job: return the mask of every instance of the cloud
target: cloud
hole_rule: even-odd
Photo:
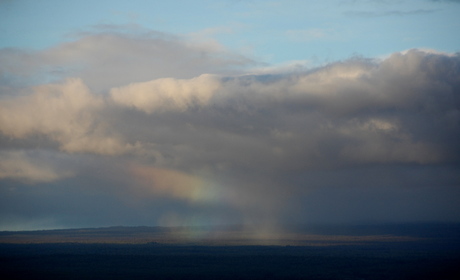
[[[369,199],[375,200],[375,193],[397,193],[419,189],[426,194],[436,193],[437,188],[454,195],[459,186],[460,138],[460,55],[410,49],[378,60],[357,57],[312,69],[264,72],[260,74],[233,74],[200,72],[190,77],[155,77],[121,85],[117,82],[103,92],[94,91],[89,85],[97,78],[71,78],[60,82],[24,87],[18,95],[5,94],[0,99],[0,144],[8,159],[2,163],[2,181],[26,178],[37,182],[56,181],[64,175],[51,167],[59,165],[60,159],[44,166],[36,165],[35,156],[13,156],[13,152],[27,153],[37,148],[72,157],[75,172],[68,191],[81,194],[78,199],[88,202],[93,209],[101,209],[100,202],[90,200],[95,197],[108,205],[104,217],[113,221],[130,221],[134,215],[138,223],[154,223],[165,220],[205,219],[210,212],[214,221],[228,216],[233,221],[264,221],[288,218],[298,222],[307,216],[315,220],[313,212],[317,209],[321,217],[332,217],[331,202],[346,207],[334,193],[345,193],[358,203],[360,190],[366,190]],[[79,215],[89,215],[76,204],[65,212],[77,221]],[[350,207],[342,219],[355,220],[366,216]],[[440,215],[447,211],[436,210],[440,205],[433,203],[431,208]],[[20,201],[20,195],[8,193],[10,198]],[[68,194],[63,190],[59,197],[65,201]],[[14,169],[25,175],[14,178]],[[154,214],[137,217],[138,212]],[[381,219],[392,217],[382,214]],[[386,208],[378,206],[376,212]]]
[[[126,106],[130,106],[143,111],[147,113],[151,113],[157,110],[176,110],[183,111],[190,107],[195,106],[206,105],[214,93],[220,86],[218,80],[214,77],[210,75],[203,75],[188,80],[168,78],[153,80],[148,82],[131,84],[123,87],[111,89],[110,93],[111,97],[115,103]]]
[[[163,196],[198,203],[218,203],[229,198],[220,192],[219,192],[215,186],[213,188],[211,182],[207,182],[202,178],[173,170],[163,169],[144,165],[134,164],[130,166],[129,171],[143,188],[141,191],[142,195],[149,194],[155,196]]]
[[[394,162],[433,163],[457,159],[458,150],[454,144],[459,135],[454,128],[458,120],[458,56],[438,54],[414,50],[403,53],[396,53],[381,62],[357,58],[300,73],[264,75],[228,76],[202,75],[191,79],[163,78],[114,88],[104,97],[92,93],[81,79],[70,79],[63,83],[34,87],[30,95],[1,99],[0,130],[5,135],[19,139],[41,134],[58,143],[60,150],[71,153],[79,152],[112,155],[149,153],[157,158],[170,159],[171,168],[186,168],[191,165],[208,166],[230,165],[237,167],[271,169],[297,168],[301,161],[303,166],[372,163],[390,163]],[[134,113],[143,111],[145,115]]]
[[[454,149],[453,141],[442,143],[430,137],[428,131],[441,129],[454,138],[459,137],[452,129],[457,117],[455,89],[458,81],[454,76],[444,77],[437,71],[458,72],[458,58],[447,59],[443,56],[430,55],[417,51],[412,51],[406,55],[396,54],[381,63],[357,59],[331,65],[302,74],[266,76],[245,76],[223,79],[221,89],[212,98],[208,107],[190,116],[184,111],[191,132],[197,127],[204,138],[196,141],[207,141],[212,144],[205,147],[220,146],[214,140],[229,148],[236,157],[230,154],[222,155],[222,159],[231,160],[235,163],[241,160],[238,164],[262,168],[270,166],[282,169],[289,166],[293,168],[301,162],[303,166],[323,163],[327,165],[347,162],[351,164],[359,162],[413,162],[426,163],[447,160]],[[442,125],[434,124],[442,119],[447,122]],[[209,120],[202,123],[194,123],[195,120]],[[201,154],[206,154],[206,150],[196,150]],[[451,70],[441,69],[447,66]],[[436,118],[430,120],[428,115]],[[258,161],[266,163],[261,165]]]
[[[29,184],[32,183],[44,183],[51,182],[68,177],[73,176],[72,172],[64,170],[60,170],[51,163],[46,162],[46,157],[45,159],[37,153],[28,153],[21,151],[0,151],[0,180],[5,179],[18,180]]]
[[[7,136],[18,139],[26,138],[37,134],[48,136],[50,140],[57,142],[61,150],[67,152],[86,152],[110,155],[123,153],[128,147],[113,135],[106,132],[104,121],[97,120],[97,115],[104,105],[103,99],[91,94],[89,90],[80,79],[70,79],[62,84],[51,84],[34,87],[31,95],[2,98],[0,105],[0,131]]]
[[[189,40],[164,33],[143,29],[135,25],[124,26],[100,25],[91,30],[75,34],[70,41],[51,48],[39,51],[31,51],[12,49],[0,49],[0,61],[2,61],[0,68],[1,81],[7,85],[36,84],[59,80],[68,77],[79,77],[95,92],[105,91],[113,87],[160,78],[191,78],[206,73],[216,74],[231,73],[237,71],[243,67],[256,64],[251,59],[232,53],[215,42],[204,39]]]

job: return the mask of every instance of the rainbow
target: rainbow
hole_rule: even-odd
[[[225,189],[210,180],[206,180],[200,177],[174,170],[142,165],[131,165],[130,172],[141,186],[150,193],[156,196],[164,196],[187,201],[196,204],[203,204],[222,203],[229,198],[225,194]]]

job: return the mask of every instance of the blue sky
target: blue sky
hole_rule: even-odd
[[[460,222],[460,35],[460,1],[402,0],[258,1],[46,1],[0,0],[0,230],[91,227],[122,225],[170,226],[244,224],[270,228],[295,223],[346,224],[420,222]]]
[[[100,25],[137,25],[144,28],[184,36],[195,36],[203,40],[213,39],[228,48],[270,64],[276,64],[294,60],[307,60],[314,64],[344,59],[354,55],[373,57],[413,48],[428,48],[448,52],[459,51],[460,40],[456,33],[460,28],[458,17],[460,6],[458,1],[389,0],[385,1],[371,0],[303,1],[292,0],[282,1],[121,1],[15,1],[7,0],[0,3],[0,47],[10,47],[32,49],[42,49],[70,40],[77,34]]]

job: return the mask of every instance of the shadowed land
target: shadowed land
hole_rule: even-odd
[[[119,227],[110,227],[106,228],[69,229],[61,230],[27,231],[0,232],[0,243],[14,243],[18,244],[39,243],[89,243],[142,244],[151,243],[185,245],[280,245],[313,246],[356,244],[371,242],[400,242],[418,240],[422,237],[410,236],[399,236],[382,232],[371,234],[363,232],[359,235],[353,232],[334,234],[321,234],[321,229],[316,228],[304,229],[298,229],[294,232],[283,230],[235,227]]]
[[[204,226],[200,227],[121,227],[92,228],[28,231],[0,231],[0,243],[20,244],[41,243],[93,243],[136,244],[156,243],[161,244],[192,245],[245,245],[316,246],[339,245],[356,245],[377,242],[403,242],[428,241],[446,241],[450,239],[454,242],[460,238],[460,225],[454,224],[418,224],[400,225],[395,224],[391,225],[345,226],[293,226],[282,229],[274,228],[233,226],[219,227]]]
[[[204,227],[182,228],[140,227],[115,227],[107,228],[40,231],[0,232],[0,271],[10,279],[219,279],[459,279],[460,247],[459,225],[393,225],[389,226],[322,227],[298,227],[283,231],[271,232],[239,227],[215,228]]]

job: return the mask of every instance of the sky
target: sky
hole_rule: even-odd
[[[268,228],[293,224],[347,224],[437,222],[460,222],[460,39],[460,1],[409,0],[251,1],[226,0],[164,1],[62,1],[0,0],[0,230],[22,230],[117,226],[140,226],[255,225]]]

